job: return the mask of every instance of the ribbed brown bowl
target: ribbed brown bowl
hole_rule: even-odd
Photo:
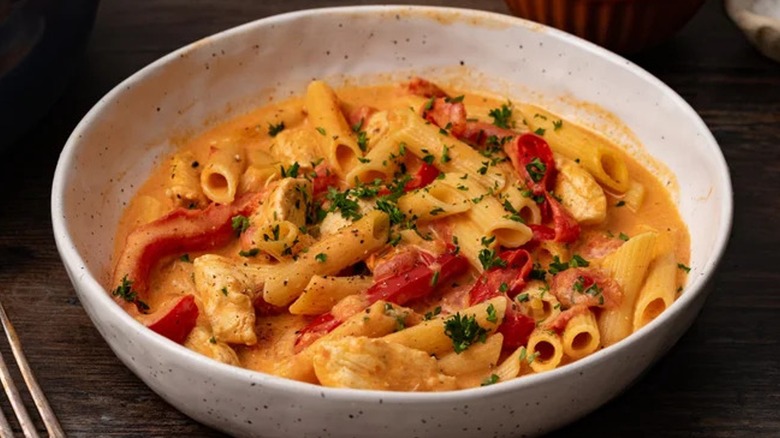
[[[669,38],[691,19],[705,0],[505,0],[508,7],[514,15],[551,26],[582,37],[613,51],[621,53],[632,53],[660,43]]]

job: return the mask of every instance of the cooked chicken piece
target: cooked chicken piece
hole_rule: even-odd
[[[314,371],[321,384],[325,386],[364,389],[401,391],[416,391],[451,390],[456,389],[455,378],[440,373],[436,359],[424,352],[383,340],[364,337],[346,337],[338,339],[325,341],[318,345],[313,358]]]
[[[240,365],[239,360],[234,350],[224,342],[218,341],[211,331],[204,327],[196,326],[191,332],[186,340],[184,345],[188,348],[199,353],[216,360],[225,363],[238,366]]]
[[[563,205],[580,224],[597,224],[603,222],[606,218],[606,197],[603,190],[588,171],[575,162],[556,154],[555,161],[559,172],[554,189],[554,193],[561,198]]]
[[[250,276],[238,268],[235,263],[229,259],[220,256],[208,254],[195,259],[193,263],[196,288],[205,313],[212,327],[216,340],[224,342],[253,345],[258,341],[254,330],[255,320],[255,313],[252,301],[256,294],[256,289],[251,286]]]
[[[312,186],[310,181],[302,178],[282,178],[268,195],[261,206],[251,220],[253,225],[262,227],[263,224],[275,223],[282,221],[288,221],[299,227],[305,225],[307,206],[311,201],[312,197]]]

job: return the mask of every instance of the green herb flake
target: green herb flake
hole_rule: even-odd
[[[535,130],[534,133],[535,134],[539,136],[544,136],[546,130],[545,129],[540,127]]]
[[[627,241],[630,239],[628,235],[627,235],[622,232],[621,232],[618,237],[620,240]]]
[[[488,386],[497,383],[499,380],[499,376],[496,374],[492,374],[484,380],[482,381],[481,386]]]
[[[487,307],[486,311],[487,315],[486,320],[489,322],[496,323],[498,319],[497,313],[495,308],[492,303]]]
[[[622,207],[626,204],[624,200],[622,200],[618,201],[615,205],[617,207]]]
[[[516,300],[519,302],[526,302],[530,300],[529,295],[528,293],[524,293],[517,295]]]
[[[475,315],[467,316],[462,316],[459,312],[444,321],[445,334],[452,340],[454,351],[459,354],[467,349],[473,344],[477,342],[485,342],[488,334],[487,330],[479,325],[476,319]]]
[[[315,256],[315,260],[319,262],[320,263],[325,263],[327,259],[327,254],[323,253],[320,253]]]
[[[525,166],[528,173],[531,178],[534,182],[539,182],[543,179],[547,169],[546,165],[536,156],[532,161]]]
[[[553,121],[554,131],[557,131],[562,128],[563,122],[562,120],[556,120],[558,121]]]
[[[285,125],[283,121],[275,125],[268,123],[268,135],[272,137],[274,137],[285,129]]]
[[[239,251],[239,255],[243,257],[254,257],[258,254],[260,250],[257,248],[252,248],[249,250],[243,250]]]
[[[451,161],[451,158],[449,154],[450,149],[446,144],[443,148],[442,155],[440,161],[443,163],[447,163]]]
[[[687,273],[690,273],[691,268],[682,263],[679,263],[678,262],[677,267]]]
[[[318,131],[321,135],[326,136],[327,134],[326,130],[322,127],[316,127],[317,133]]]
[[[250,227],[250,221],[246,216],[242,215],[237,215],[232,217],[231,222],[232,229],[235,231],[237,236],[239,236]]]
[[[226,287],[223,287],[222,286],[221,291],[224,296],[228,296],[228,291]]]
[[[192,262],[188,253],[184,253],[186,254],[181,255],[179,259],[180,261],[190,263]]]
[[[493,120],[493,124],[498,127],[502,128],[509,129],[512,115],[512,107],[506,104],[502,104],[500,108],[492,109],[489,111],[489,115]]]
[[[440,271],[435,271],[429,283],[431,287],[436,287],[438,283],[440,275]]]
[[[426,312],[424,316],[424,320],[430,320],[437,316],[441,313],[441,306],[437,306],[433,311]]]
[[[478,256],[480,262],[482,266],[485,271],[489,270],[493,268],[502,268],[506,267],[506,262],[497,255],[495,250],[486,249],[482,249]]]

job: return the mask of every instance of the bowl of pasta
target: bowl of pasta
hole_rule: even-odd
[[[571,35],[506,15],[447,8],[376,6],[302,11],[256,21],[196,42],[154,62],[118,85],[85,116],[64,147],[53,182],[52,213],[55,237],[63,262],[86,312],[119,359],[161,397],[197,421],[238,436],[360,436],[370,429],[372,436],[451,436],[540,434],[589,413],[627,387],[684,334],[705,301],[709,281],[727,241],[733,213],[729,173],[717,143],[697,114],[671,89],[630,62]]]

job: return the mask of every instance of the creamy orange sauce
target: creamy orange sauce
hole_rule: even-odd
[[[688,265],[690,243],[688,232],[665,188],[652,174],[623,151],[618,151],[627,164],[631,178],[645,187],[645,196],[640,210],[636,213],[624,206],[618,206],[623,197],[605,191],[607,198],[607,219],[601,224],[582,227],[582,235],[632,236],[653,228],[670,244],[677,262]],[[314,129],[307,118],[302,98],[294,98],[259,108],[246,114],[230,119],[187,141],[180,149],[193,153],[193,165],[201,168],[208,159],[211,149],[225,143],[236,144],[248,151],[268,151],[274,139],[268,135],[269,126],[284,122],[285,130]],[[279,364],[293,356],[296,332],[304,327],[313,317],[284,314],[257,317],[255,328],[258,342],[254,345],[230,345],[236,353],[242,367],[276,374]],[[167,192],[172,176],[165,160],[138,190],[122,217],[118,227],[115,244],[114,259],[120,258],[127,236],[135,229],[150,220],[150,199],[163,213],[174,209],[177,205]],[[182,254],[168,256],[154,264],[150,276],[150,290],[142,297],[153,311],[173,299],[191,294],[199,297],[194,282],[193,260],[206,252],[187,253],[187,260],[182,260]],[[384,109],[407,107],[409,101],[396,85],[367,87],[347,87],[336,90],[345,115],[364,105]],[[421,314],[441,306],[445,313],[454,312],[463,307],[468,291],[464,284],[473,281],[476,271],[471,271],[441,287],[430,296],[406,305]],[[205,251],[228,257],[240,263],[256,262],[237,256],[242,247],[235,238],[229,245]],[[499,107],[504,101],[489,98],[477,93],[466,92],[464,102],[467,110],[472,105]],[[199,327],[209,325],[206,313],[201,310],[198,320]],[[680,269],[676,283],[679,287],[684,284],[686,274]],[[463,95],[463,90],[447,90],[451,96]],[[583,242],[570,245],[575,253]],[[509,352],[505,351],[501,357],[506,357]],[[562,363],[571,361],[566,357]]]

